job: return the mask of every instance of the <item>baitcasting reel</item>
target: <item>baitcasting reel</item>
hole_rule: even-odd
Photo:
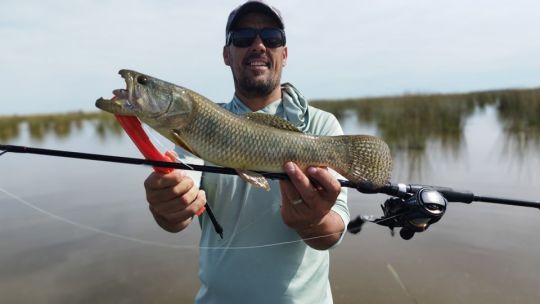
[[[415,233],[424,231],[431,225],[439,221],[446,211],[447,201],[445,197],[439,192],[431,188],[427,187],[420,189],[414,193],[405,195],[401,197],[394,197],[387,199],[383,205],[381,205],[384,215],[378,219],[370,221],[390,228],[393,236],[395,228],[401,227],[400,235],[403,239],[408,240],[412,238]],[[362,224],[367,220],[359,217],[348,225],[348,231],[354,234],[359,232]]]

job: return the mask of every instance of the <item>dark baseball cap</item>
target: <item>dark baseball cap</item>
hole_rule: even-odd
[[[284,30],[284,25],[282,17],[280,11],[276,8],[272,6],[261,0],[250,0],[234,9],[229,15],[228,20],[226,26],[226,36],[230,30],[234,28],[235,24],[241,17],[247,13],[254,12],[259,12],[267,15],[275,19],[278,23],[280,29]]]

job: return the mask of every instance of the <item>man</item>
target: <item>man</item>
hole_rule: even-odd
[[[328,280],[329,262],[328,249],[338,243],[344,233],[349,217],[346,201],[346,190],[341,188],[335,176],[325,168],[312,167],[303,173],[295,163],[288,162],[283,166],[291,181],[270,181],[271,192],[252,187],[238,177],[214,174],[203,174],[200,187],[181,170],[164,175],[153,172],[144,183],[151,212],[159,225],[169,232],[179,232],[189,225],[197,212],[207,201],[223,227],[225,236],[223,240],[218,237],[207,216],[199,217],[202,228],[199,273],[201,287],[195,300],[199,303],[332,303],[332,297]],[[290,84],[280,85],[282,69],[286,64],[288,55],[283,21],[278,10],[261,1],[248,1],[231,12],[226,27],[226,44],[223,49],[224,63],[230,67],[234,79],[235,93],[232,102],[223,105],[227,110],[240,114],[257,111],[285,118],[305,133],[320,135],[339,135],[343,133],[335,116],[309,106],[301,94]]]

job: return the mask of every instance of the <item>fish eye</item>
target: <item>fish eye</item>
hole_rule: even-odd
[[[142,75],[137,77],[137,82],[142,85],[146,85],[148,82],[148,78],[145,76]]]

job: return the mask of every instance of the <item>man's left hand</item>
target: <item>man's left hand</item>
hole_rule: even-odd
[[[339,240],[340,234],[344,229],[344,224],[339,215],[331,210],[341,190],[341,186],[335,177],[329,172],[327,168],[319,167],[309,167],[305,173],[295,164],[291,162],[287,162],[284,167],[285,172],[289,175],[290,181],[280,181],[280,186],[282,197],[282,204],[281,213],[285,224],[298,232],[301,237],[306,238],[314,238],[313,241],[306,241],[307,244],[316,249],[325,249],[329,247]],[[316,237],[329,235],[319,239]]]

